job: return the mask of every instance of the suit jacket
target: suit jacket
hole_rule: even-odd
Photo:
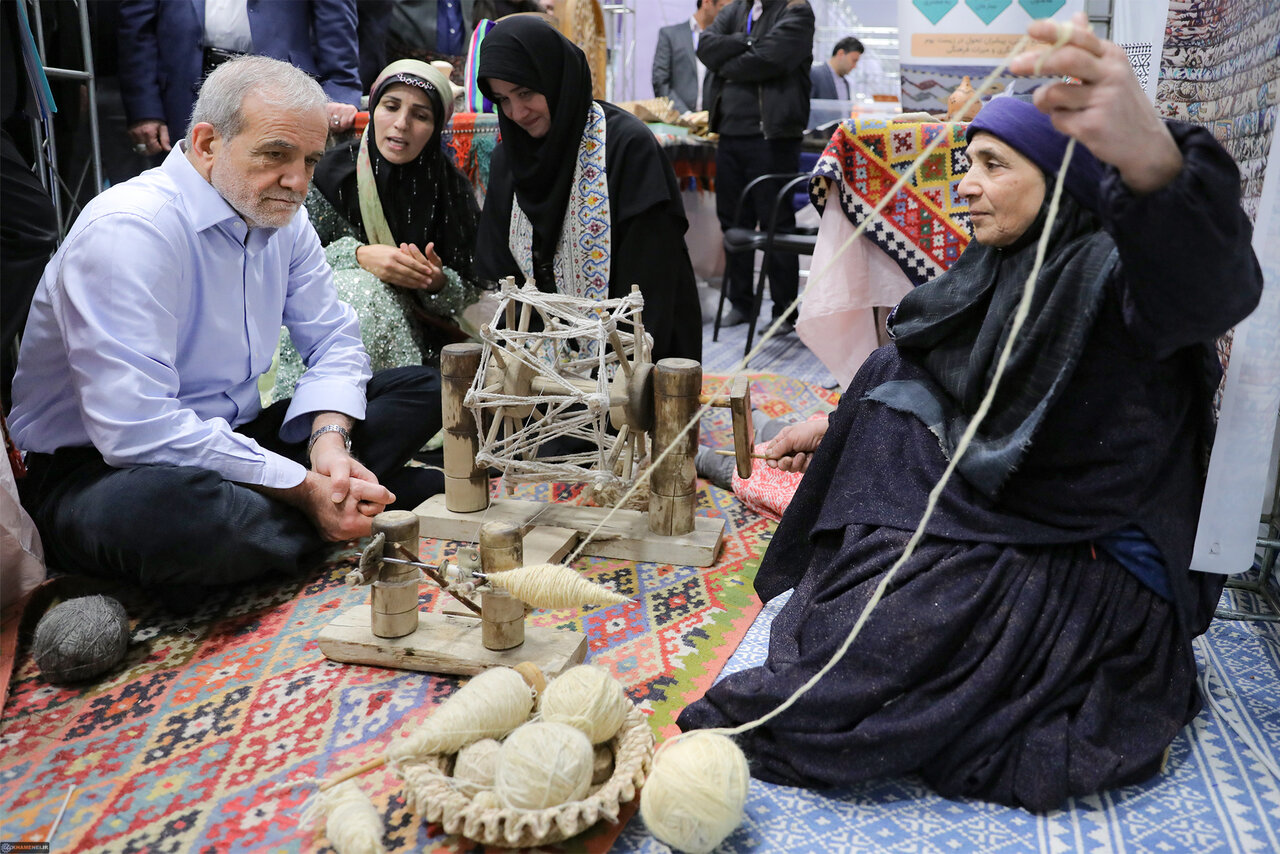
[[[120,87],[129,123],[150,119],[165,120],[172,142],[184,135],[202,78],[202,56],[204,45],[204,0],[123,0],[118,34]],[[317,79],[331,101],[359,105],[361,90],[358,69],[357,16],[355,0],[246,0],[255,53],[289,62]]]
[[[677,111],[683,113],[694,109],[697,102],[698,77],[697,72],[698,61],[695,53],[690,25],[687,21],[660,28],[652,70],[652,83],[656,97],[669,97]],[[709,91],[711,73],[707,71],[703,83],[703,96],[702,108],[706,110],[710,102],[706,96]]]
[[[838,92],[831,68],[827,63],[823,62],[812,66],[810,70],[811,92],[811,99],[827,99],[834,100],[842,98],[842,93]]]
[[[393,0],[389,32],[399,44],[417,50],[438,54],[437,41],[437,0]],[[461,0],[460,6],[463,19],[463,55],[465,55],[474,27],[479,22],[475,10],[476,0]]]

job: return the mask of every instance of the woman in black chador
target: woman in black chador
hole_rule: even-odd
[[[857,374],[818,445],[790,427],[774,441],[773,455],[814,452],[760,570],[755,586],[764,600],[795,590],[774,621],[765,665],[727,676],[678,718],[682,729],[737,725],[774,709],[829,660],[920,522],[925,505],[987,389],[1044,229],[1050,236],[1031,308],[990,411],[943,493],[923,537],[839,665],[786,713],[738,737],[758,778],[801,786],[835,786],[887,775],[918,773],[942,795],[975,797],[1042,811],[1060,806],[1065,799],[1144,780],[1158,771],[1167,746],[1200,708],[1191,638],[1206,628],[1223,581],[1188,569],[1200,505],[1217,365],[1210,342],[1253,310],[1262,287],[1235,165],[1206,129],[1158,120],[1118,46],[1100,40],[1081,21],[1068,44],[1047,58],[1043,74],[1080,80],[1041,87],[1033,104],[1009,96],[991,100],[968,128],[970,170],[958,187],[969,203],[975,240],[948,273],[908,294],[891,317],[892,344],[876,351]],[[1078,139],[1055,218],[1047,219],[1047,203],[1069,138]],[[1011,68],[1029,74],[1033,59],[1024,55]],[[1033,24],[1033,36],[1050,37],[1051,23]]]
[[[479,66],[480,89],[498,106],[502,141],[494,150],[476,253],[477,274],[492,281],[513,275],[519,283],[532,279],[540,290],[598,299],[624,296],[638,283],[644,297],[644,325],[654,339],[653,360],[671,356],[701,358],[701,315],[694,274],[683,237],[688,225],[672,168],[652,133],[639,119],[609,103],[592,100],[590,71],[584,53],[538,16],[519,16],[501,21],[484,37]]]

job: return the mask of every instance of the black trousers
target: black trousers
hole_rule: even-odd
[[[113,468],[94,447],[75,447],[48,454],[27,454],[28,476],[19,482],[22,501],[39,529],[50,567],[58,571],[101,576],[145,586],[177,584],[224,585],[295,571],[325,545],[317,530],[302,511],[200,467],[159,465]],[[396,508],[408,510],[444,487],[441,473],[403,465],[441,427],[440,380],[436,370],[413,365],[379,372],[368,382],[366,418],[353,429],[353,453],[397,496]],[[283,443],[277,436],[289,403],[280,401],[237,430],[271,450],[305,464],[306,443]]]
[[[766,139],[762,137],[721,136],[717,145],[716,164],[716,211],[722,231],[734,226],[767,228],[774,200],[782,182],[768,181],[759,183],[743,202],[740,220],[738,216],[739,200],[748,183],[759,176],[774,173],[795,173],[799,167],[800,139]],[[750,314],[754,296],[754,253],[738,253],[726,256],[725,279],[723,286],[732,305],[745,314]],[[767,272],[775,319],[798,295],[799,259],[794,255],[776,253],[771,256]],[[794,229],[796,212],[785,200],[779,212],[778,225],[780,230]]]

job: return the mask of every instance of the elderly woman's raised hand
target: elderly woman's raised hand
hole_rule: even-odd
[[[1028,27],[1028,34],[1045,43],[1013,59],[1009,71],[1024,75],[1071,77],[1080,82],[1059,82],[1043,86],[1035,91],[1035,105],[1050,116],[1056,128],[1087,146],[1097,158],[1116,167],[1127,186],[1137,194],[1151,192],[1167,184],[1181,170],[1182,160],[1179,150],[1142,89],[1122,48],[1093,34],[1083,12],[1073,16],[1071,38],[1057,50],[1048,46],[1058,39],[1059,27],[1054,21],[1035,21]],[[1036,64],[1047,51],[1039,68]]]

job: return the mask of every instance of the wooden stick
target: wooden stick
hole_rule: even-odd
[[[395,544],[395,550],[407,558],[408,562],[421,568],[426,575],[444,591],[468,608],[478,616],[481,612],[480,607],[468,599],[450,589],[449,582],[432,567],[418,560],[402,546]]]
[[[761,459],[765,460],[772,459],[781,459],[781,457],[771,457],[766,454],[752,452],[749,456],[753,459]],[[730,449],[714,449],[714,454],[725,456],[735,456],[736,452]]]
[[[319,791],[325,791],[345,781],[382,766],[386,761],[386,756],[384,755],[365,762],[335,777],[323,782],[319,785]]]

